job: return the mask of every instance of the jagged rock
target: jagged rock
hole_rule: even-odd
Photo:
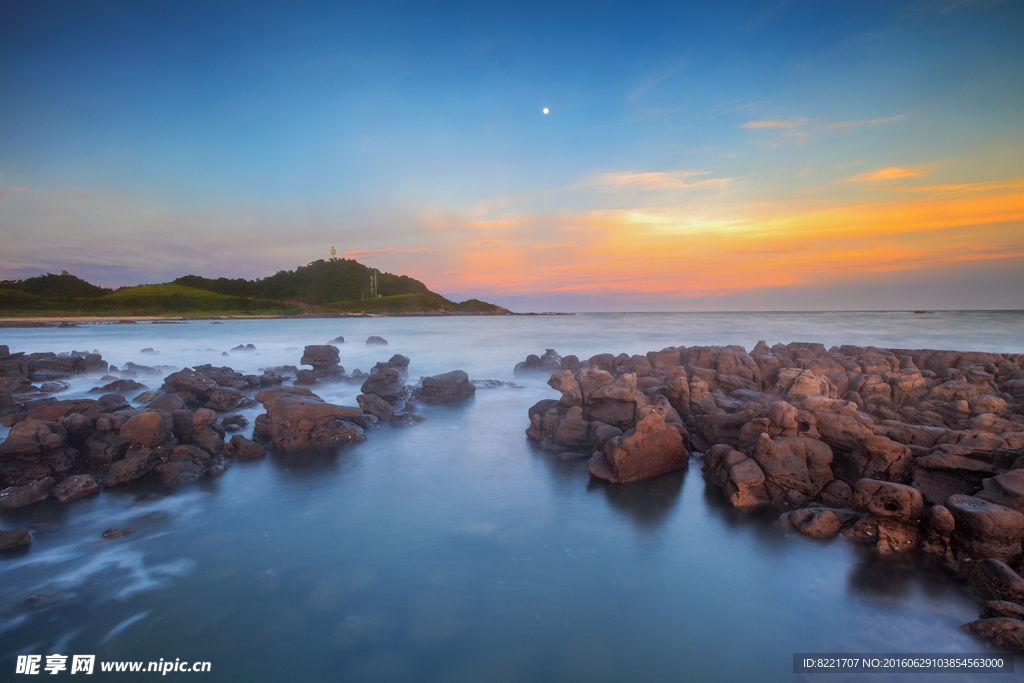
[[[384,368],[388,368],[396,370],[403,379],[408,378],[408,368],[411,361],[409,358],[400,354],[395,354],[387,362],[378,362],[371,371]]]
[[[166,442],[171,436],[172,420],[170,415],[163,410],[147,409],[126,420],[120,429],[120,436],[129,439],[135,447],[152,447]]]
[[[319,377],[324,377],[343,374],[344,370],[339,363],[339,350],[335,345],[306,345],[300,363],[302,365],[309,365],[313,367],[313,374]]]
[[[233,414],[224,417],[221,421],[221,427],[226,431],[237,431],[249,425],[249,422],[242,414]]]
[[[319,397],[309,396],[284,395],[275,398],[268,407],[268,413],[258,416],[255,423],[255,435],[278,450],[289,451],[334,447],[348,443],[366,440],[364,433],[360,427],[348,420],[362,416],[362,409],[324,403]]]
[[[803,437],[777,437],[773,439],[767,434],[761,434],[752,451],[750,457],[756,461],[765,475],[765,489],[775,506],[801,506],[814,499],[834,477],[830,468],[833,455],[831,449],[823,442]]]
[[[12,549],[17,547],[30,545],[32,541],[31,533],[25,528],[9,531],[4,531],[0,530],[0,551]]]
[[[604,451],[595,453],[588,463],[588,469],[594,476],[616,483],[626,482],[651,477],[685,467],[689,457],[684,447],[683,439],[678,430],[666,424],[663,415],[656,411],[648,409],[637,423],[636,427],[627,431],[623,436],[613,438],[604,445]]]
[[[961,495],[949,496],[945,506],[951,513],[955,520],[955,527],[951,537],[952,548],[957,557],[982,558],[993,558],[1010,563],[1020,558],[1022,553],[1021,541],[1024,536],[1024,515],[1014,510],[973,496]]]
[[[370,375],[362,385],[360,390],[365,394],[375,394],[391,405],[396,405],[404,401],[409,397],[409,393],[402,378],[397,370],[390,368],[384,368]]]
[[[983,481],[983,490],[977,493],[977,497],[1015,510],[1024,514],[1024,469],[1014,469]]]
[[[856,481],[862,478],[899,482],[903,480],[911,460],[911,449],[905,445],[894,442],[887,437],[872,434],[865,437],[857,448],[848,455],[837,460],[834,468],[836,475],[848,481]]]
[[[131,449],[125,458],[114,463],[110,466],[103,480],[103,486],[108,487],[121,485],[141,479],[150,473],[159,461],[160,449],[144,448]]]
[[[69,477],[54,487],[52,494],[61,502],[64,503],[94,494],[99,493],[100,488],[96,481],[89,474],[82,474]]]
[[[230,411],[255,405],[253,401],[237,390],[225,387],[212,392],[208,395],[205,407],[211,410],[224,411]]]
[[[239,434],[233,435],[230,442],[234,453],[240,460],[247,460],[265,456],[265,449],[262,445],[250,440]]]
[[[924,503],[920,492],[909,486],[865,478],[856,482],[854,489],[854,506],[878,517],[883,517],[905,522],[916,522],[920,520],[924,510]]]
[[[985,602],[985,608],[980,615],[982,619],[1005,617],[1015,619],[1024,620],[1024,606],[1003,600],[990,600]]]
[[[727,500],[735,507],[746,509],[758,508],[772,503],[764,487],[765,477],[763,472],[754,460],[724,444],[714,446],[705,453],[703,472],[722,489]]]
[[[476,388],[469,380],[467,373],[461,370],[457,370],[429,377],[424,377],[421,381],[421,388],[414,392],[414,396],[425,403],[445,403],[457,401],[467,398],[475,394]]]
[[[23,507],[46,497],[54,483],[54,479],[50,476],[21,486],[10,487],[0,491],[0,509],[13,509]]]
[[[797,530],[808,537],[821,539],[830,538],[838,534],[843,527],[860,517],[858,512],[847,509],[836,509],[824,507],[812,507],[788,511],[779,517],[778,524],[784,528],[789,527]]]
[[[963,625],[962,628],[999,647],[1011,649],[1017,652],[1024,652],[1024,622],[1018,619],[1008,618],[991,618],[989,619],[980,619]]]
[[[971,585],[976,589],[987,599],[991,599],[1007,601],[1020,605],[1024,605],[1024,579],[1005,563],[992,558],[987,558],[975,563],[970,578]]]
[[[316,374],[311,370],[296,370],[296,378],[294,382],[295,385],[313,386],[317,384],[317,379]]]
[[[387,422],[394,418],[395,411],[388,403],[378,396],[374,394],[361,394],[356,397],[359,407],[366,413],[372,414],[380,420]]]

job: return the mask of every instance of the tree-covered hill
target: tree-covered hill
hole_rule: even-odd
[[[10,280],[0,281],[0,290],[16,291],[51,299],[68,300],[78,298],[94,298],[111,294],[114,290],[95,286],[73,275],[67,274],[56,275],[51,273],[22,280]]]

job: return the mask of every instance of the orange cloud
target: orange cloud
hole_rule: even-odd
[[[7,189],[18,192],[24,192],[28,190],[26,188],[18,187],[11,187]]]
[[[345,252],[343,256],[358,260],[358,259],[372,257],[380,254],[389,253],[411,253],[429,251],[435,251],[431,248],[413,248],[409,249],[385,248],[387,249],[354,251]]]
[[[891,167],[882,169],[872,172],[861,174],[849,178],[849,182],[873,182],[905,178],[925,177],[935,171],[936,165],[920,165],[911,167]]]
[[[489,240],[485,240],[471,243],[469,243],[465,246],[508,246],[508,243],[498,240],[493,239]]]

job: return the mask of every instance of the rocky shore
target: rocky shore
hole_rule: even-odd
[[[161,369],[129,363],[119,370],[96,353],[11,353],[7,346],[0,346],[0,422],[11,430],[0,446],[0,509],[19,508],[50,496],[64,503],[151,478],[176,487],[223,473],[233,461],[264,457],[267,448],[282,452],[329,449],[367,439],[366,433],[383,425],[405,428],[425,419],[416,409],[414,400],[434,404],[460,401],[473,396],[477,386],[495,386],[495,380],[472,381],[460,369],[407,384],[410,359],[398,354],[376,364],[367,374],[357,369],[348,374],[339,362],[340,337],[327,344],[306,346],[299,363],[312,369],[290,366],[264,369],[260,375],[245,375],[230,368],[205,365],[177,370],[161,378]],[[356,407],[327,403],[310,388],[339,381],[360,386]],[[56,395],[69,388],[72,377],[95,380],[97,398],[61,399]],[[0,530],[0,551],[25,546],[33,541],[27,529]],[[250,424],[238,410],[261,405],[266,411],[255,418],[253,441],[236,432]],[[139,392],[131,405],[124,395],[145,390],[155,377],[160,384],[156,390]],[[388,343],[376,335],[366,340],[367,346],[384,347]],[[254,345],[233,347],[232,352],[253,352]]]
[[[704,474],[736,509],[777,509],[779,527],[814,538],[842,536],[880,553],[918,557],[967,579],[983,607],[980,618],[963,627],[1002,648],[1024,652],[1024,388],[1024,355],[846,346],[827,348],[814,342],[768,345],[762,341],[749,353],[740,346],[671,347],[641,355],[603,353],[584,360],[549,349],[516,365],[515,374],[543,374],[562,397],[543,400],[529,409],[527,436],[561,459],[587,458],[590,475],[615,483],[631,482],[682,468],[692,455],[702,459]]]

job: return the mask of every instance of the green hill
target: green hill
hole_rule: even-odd
[[[57,275],[50,273],[18,281],[6,281],[0,282],[0,290],[16,291],[52,299],[94,298],[110,294],[113,290],[93,285],[73,275],[67,274]]]
[[[98,287],[71,275],[46,275],[19,281],[0,281],[0,313],[28,316],[93,315],[101,316],[223,314],[283,315],[329,313],[366,313],[389,314],[412,313],[506,313],[505,309],[476,299],[455,303],[428,289],[425,284],[413,278],[377,271],[352,260],[333,259],[329,261],[319,260],[291,271],[283,270],[270,277],[254,280],[218,278],[212,279],[194,275],[183,276],[170,283],[124,287],[115,291]]]

